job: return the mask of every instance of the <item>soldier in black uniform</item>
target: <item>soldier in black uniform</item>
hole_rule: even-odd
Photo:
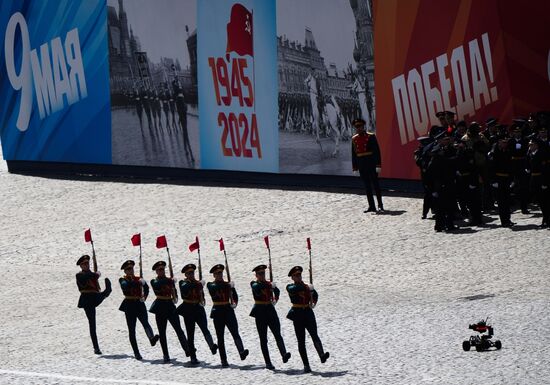
[[[142,359],[137,343],[136,336],[136,325],[138,318],[144,329],[146,334],[149,339],[151,346],[155,346],[160,337],[154,334],[153,330],[148,321],[147,309],[144,303],[148,296],[149,292],[149,287],[144,279],[135,276],[134,270],[135,262],[131,260],[127,260],[122,264],[121,269],[126,274],[118,280],[125,298],[118,309],[124,312],[129,332],[129,340],[135,357],[138,361]]]
[[[550,227],[550,192],[549,188],[550,182],[550,166],[548,157],[548,153],[542,150],[542,144],[540,140],[535,138],[532,138],[529,143],[529,149],[527,155],[527,168],[526,170],[530,176],[530,184],[529,184],[531,196],[534,201],[538,203],[542,213],[543,218],[540,226],[541,228]]]
[[[156,296],[155,300],[151,306],[149,311],[155,314],[155,316],[165,363],[169,363],[170,359],[168,349],[166,335],[167,324],[169,321],[177,335],[182,348],[187,356],[191,356],[187,340],[181,325],[174,303],[177,299],[177,294],[174,281],[172,278],[167,277],[165,272],[166,264],[164,261],[158,261],[153,265],[152,270],[156,272],[157,277],[151,280],[151,285]]]
[[[143,121],[142,123],[143,115],[143,107],[139,91],[137,88],[134,91],[134,102],[136,110],[136,113],[139,119],[140,125],[140,129],[143,130]]]
[[[510,186],[512,175],[512,167],[511,152],[508,148],[509,142],[509,138],[503,135],[502,135],[489,154],[490,168],[490,173],[492,177],[492,186],[496,191],[496,197],[498,205],[498,211],[502,227],[510,227],[515,224],[511,222],[510,207]]]
[[[183,267],[182,272],[185,275],[185,279],[179,281],[180,292],[182,299],[182,304],[178,306],[177,313],[183,317],[187,332],[188,342],[191,354],[191,363],[197,364],[196,351],[194,342],[195,324],[199,326],[212,353],[216,354],[218,347],[214,342],[211,334],[208,329],[206,314],[204,308],[205,303],[204,290],[204,281],[200,281],[196,280],[195,275],[196,265],[192,264],[188,264]]]
[[[112,290],[110,280],[105,277],[105,290],[101,293],[98,280],[101,275],[99,271],[93,273],[90,269],[90,256],[84,254],[76,263],[83,270],[76,274],[76,280],[77,286],[80,292],[80,297],[78,303],[78,308],[83,308],[89,323],[89,330],[95,354],[102,354],[99,347],[96,331],[96,307],[100,305],[110,294]]]
[[[424,191],[422,215],[422,219],[426,219],[430,208],[434,212],[432,200],[432,186],[430,180],[427,175],[427,169],[431,156],[431,152],[436,143],[431,137],[420,137],[416,139],[419,141],[419,147],[415,150],[414,155],[416,165],[419,167],[421,179]]]
[[[481,189],[479,181],[479,174],[475,164],[474,153],[473,149],[466,146],[463,140],[457,142],[457,156],[456,160],[457,172],[457,193],[461,208],[466,207],[470,218],[470,224],[477,226],[483,225],[481,207]]]
[[[527,140],[522,135],[522,128],[518,125],[516,125],[513,130],[513,137],[509,139],[508,148],[511,153],[512,169],[512,182],[519,196],[521,212],[524,214],[529,214],[528,208],[529,200],[529,177],[525,170],[526,155],[528,148]]]
[[[245,360],[249,353],[248,349],[244,349],[243,343],[238,330],[238,325],[234,310],[238,303],[238,297],[233,282],[224,282],[223,275],[224,265],[219,264],[212,267],[210,271],[214,277],[214,281],[206,283],[213,302],[213,305],[210,316],[214,321],[219,351],[222,367],[229,367],[225,346],[224,337],[225,326],[227,327],[233,337],[234,341],[239,353],[241,360]]]
[[[168,84],[164,82],[164,87],[161,94],[162,105],[165,116],[166,125],[167,131],[170,131],[170,121],[169,117],[170,113],[170,106],[169,102],[171,97],[170,92],[168,88]]]
[[[190,156],[192,162],[194,162],[193,152],[192,151],[188,134],[187,123],[187,105],[185,101],[184,93],[178,78],[176,77],[172,82],[174,94],[176,99],[176,107],[178,114],[180,123],[182,128],[184,145],[186,156]]]
[[[143,107],[144,110],[147,118],[148,124],[149,129],[152,130],[152,126],[151,107],[151,103],[148,90],[144,87],[141,88],[141,92],[140,94]]]
[[[250,316],[255,318],[256,325],[260,340],[260,344],[266,367],[271,370],[275,369],[270,359],[268,344],[267,332],[269,327],[274,336],[284,364],[290,359],[291,353],[287,352],[285,346],[281,333],[280,321],[274,306],[279,299],[280,291],[275,284],[266,280],[266,265],[259,265],[252,270],[256,276],[256,281],[250,282],[254,299],[254,306],[251,311]]]
[[[372,192],[373,187],[377,197],[379,211],[383,213],[384,209],[378,179],[378,174],[381,168],[381,155],[376,136],[372,133],[366,133],[365,128],[366,122],[362,119],[355,119],[352,123],[356,130],[356,134],[352,138],[352,163],[353,171],[359,171],[360,176],[365,185],[369,208],[364,212],[376,212],[376,209]]]
[[[285,287],[291,299],[292,306],[286,317],[294,322],[294,328],[298,343],[298,349],[304,365],[304,372],[307,373],[311,372],[305,342],[305,332],[308,331],[322,363],[326,362],[331,353],[324,351],[322,344],[317,332],[317,325],[315,316],[312,309],[316,304],[318,300],[318,294],[312,285],[307,285],[303,282],[302,277],[303,268],[300,266],[295,266],[289,271],[288,276],[292,278],[293,282]]]

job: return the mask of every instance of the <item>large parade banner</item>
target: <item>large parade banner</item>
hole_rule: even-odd
[[[278,149],[276,79],[275,0],[244,0],[238,1],[216,0],[200,0],[198,6],[198,22],[200,26],[209,26],[199,30],[198,44],[199,114],[201,118],[200,122],[201,168],[251,171],[278,172]]]
[[[477,1],[450,0],[443,2],[436,0],[413,0],[405,2],[396,0],[375,1],[376,90],[378,134],[383,156],[383,176],[395,178],[416,179],[418,175],[417,166],[411,161],[413,152],[418,145],[417,138],[426,135],[431,126],[440,124],[435,113],[444,110],[454,112],[458,120],[485,122],[490,116],[508,124],[514,117],[549,108],[550,93],[547,70],[547,60],[550,40],[543,26],[548,24],[547,2],[533,0],[519,6],[516,2],[495,0]],[[521,26],[517,24],[518,12],[523,15]]]
[[[44,1],[21,0],[0,2],[0,39],[2,49],[0,55],[0,128],[4,157],[8,160],[50,161],[83,163],[111,163],[111,135],[109,101],[107,34],[106,25],[106,8],[103,0],[72,1],[68,0]]]

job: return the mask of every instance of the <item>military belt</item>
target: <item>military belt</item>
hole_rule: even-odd
[[[89,293],[99,293],[99,291],[97,290],[80,290],[80,293],[84,293],[82,294]]]
[[[257,305],[268,305],[273,303],[270,301],[255,301],[254,303]]]
[[[507,177],[510,175],[507,173],[497,173],[494,175],[498,176],[503,177]]]
[[[535,172],[537,173],[531,173],[531,176],[540,176],[543,174],[539,172]]]
[[[225,301],[221,302],[213,302],[214,307],[215,306],[218,306],[229,305],[229,302],[228,301]]]
[[[310,304],[292,304],[292,308],[306,308],[310,307]]]
[[[125,296],[123,297],[127,300],[139,300],[142,298],[139,296]]]
[[[198,300],[193,300],[183,299],[182,302],[185,303],[195,304],[199,304],[201,302]]]
[[[373,154],[373,152],[364,152],[360,153],[355,154],[357,155],[355,156],[360,157],[368,156]]]
[[[161,300],[172,300],[172,297],[170,296],[156,296],[156,299]]]

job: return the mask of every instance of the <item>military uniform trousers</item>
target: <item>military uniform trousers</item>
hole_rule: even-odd
[[[189,351],[188,342],[183,330],[182,329],[178,314],[176,308],[171,299],[167,300],[156,299],[151,306],[150,312],[155,314],[155,318],[157,325],[162,350],[164,358],[168,360],[169,356],[166,334],[167,326],[168,322],[170,322],[178,337],[180,344],[186,355],[189,355]]]
[[[209,330],[208,330],[206,313],[203,306],[199,304],[184,303],[177,307],[177,313],[183,317],[187,333],[187,338],[191,356],[192,358],[196,358],[196,351],[194,341],[195,325],[198,325],[203,334],[206,341],[211,350],[213,350],[214,344],[212,336]]]
[[[494,182],[498,183],[498,187],[496,189],[496,198],[497,200],[499,217],[502,225],[508,224],[511,222],[510,205],[511,194],[510,183],[510,178],[507,176],[496,176]]]
[[[435,230],[439,230],[450,229],[454,227],[454,215],[456,204],[456,194],[454,185],[445,185],[440,187],[437,191],[438,196],[434,199],[435,213]]]
[[[366,193],[369,207],[374,209],[376,208],[373,196],[373,188],[376,195],[379,209],[383,207],[381,192],[378,179],[378,175],[376,172],[376,165],[374,160],[367,159],[363,158],[359,158],[359,167],[358,167],[360,176],[365,186]]]
[[[238,330],[238,325],[234,310],[229,304],[225,305],[216,305],[212,307],[211,317],[214,321],[215,331],[216,329],[217,342],[221,361],[223,362],[227,361],[227,356],[225,347],[224,336],[225,327],[227,327],[233,338],[238,351],[241,354],[244,350],[243,343]]]
[[[305,332],[308,331],[313,342],[315,348],[320,358],[323,356],[324,352],[321,340],[318,335],[316,320],[313,310],[308,307],[304,308],[292,308],[286,318],[293,320],[294,328],[298,344],[298,349],[304,365],[305,367],[309,367],[309,362],[305,342]]]
[[[268,328],[270,329],[276,341],[280,353],[283,358],[286,353],[286,350],[283,338],[282,339],[280,322],[275,307],[271,304],[255,304],[251,312],[250,316],[254,317],[260,341],[261,350],[266,364],[271,364],[268,346],[268,335],[267,337]]]
[[[84,309],[89,325],[89,331],[93,346],[94,350],[98,351],[100,350],[97,337],[96,328],[96,307],[102,303],[104,299],[108,297],[111,292],[111,288],[108,286],[103,292],[93,293],[81,293],[77,307]]]
[[[530,185],[530,192],[531,196],[535,202],[537,202],[541,210],[543,218],[542,221],[542,225],[550,226],[550,189],[542,190],[543,180],[543,175],[535,175],[531,176]]]
[[[126,322],[128,327],[130,344],[136,357],[140,355],[136,337],[136,328],[137,320],[139,320],[143,327],[147,336],[151,343],[154,337],[154,333],[152,328],[148,321],[148,316],[146,307],[144,303],[138,299],[124,299],[119,308],[119,310],[125,313]]]

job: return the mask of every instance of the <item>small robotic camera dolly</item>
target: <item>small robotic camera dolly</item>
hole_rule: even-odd
[[[493,340],[493,327],[487,324],[488,318],[477,323],[469,325],[469,329],[471,329],[480,334],[471,336],[468,340],[463,341],[462,346],[464,351],[469,351],[472,345],[479,352],[488,350],[493,347],[495,347],[497,351],[501,349],[502,345],[500,340]]]

